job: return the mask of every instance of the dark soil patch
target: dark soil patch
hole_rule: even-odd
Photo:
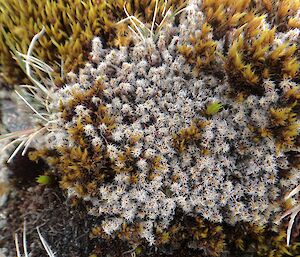
[[[2,229],[0,229],[0,233],[4,238],[0,243],[0,247],[4,247],[8,249],[9,253],[8,257],[16,256],[14,236],[17,232],[21,251],[22,254],[22,237],[24,220],[26,223],[27,247],[32,257],[48,256],[47,255],[39,239],[36,227],[40,228],[41,233],[57,256],[62,257],[88,257],[92,255],[99,257],[131,257],[133,253],[133,248],[126,243],[120,240],[114,240],[90,239],[91,228],[100,223],[99,218],[87,214],[86,208],[77,200],[68,200],[58,187],[53,188],[49,188],[37,185],[33,187],[18,189],[12,194],[8,200],[4,211],[7,216],[7,225]],[[161,249],[159,254],[157,248],[147,246],[143,249],[143,253],[135,256],[141,257],[152,256],[196,257],[201,257],[200,252],[185,248],[178,249],[174,252],[169,249]],[[225,253],[222,257],[234,256]],[[77,203],[75,207],[71,207],[73,203]]]
[[[24,220],[26,223],[27,246],[33,257],[47,256],[39,239],[36,227],[40,228],[41,233],[48,243],[53,251],[60,257],[87,257],[96,252],[98,256],[126,256],[122,254],[131,249],[124,243],[116,241],[105,242],[98,239],[90,239],[91,228],[100,221],[95,216],[88,215],[86,210],[81,203],[77,203],[76,207],[71,207],[72,203],[66,200],[66,197],[59,188],[47,188],[40,186],[36,186],[16,191],[14,197],[8,200],[5,212],[7,215],[7,224],[4,229],[0,230],[0,234],[4,237],[0,243],[0,247],[6,247],[9,251],[9,256],[15,256],[15,247],[14,236],[17,232],[22,253],[22,237]]]

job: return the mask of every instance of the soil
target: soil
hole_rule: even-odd
[[[22,237],[24,221],[26,222],[26,237],[28,250],[32,257],[36,257],[47,256],[45,251],[39,239],[36,228],[38,227],[51,248],[59,257],[88,257],[93,255],[99,257],[128,257],[135,256],[130,246],[119,240],[112,240],[106,241],[99,239],[91,239],[90,234],[92,227],[100,223],[99,218],[89,215],[83,204],[75,200],[67,200],[67,198],[57,186],[51,187],[37,185],[24,188],[16,188],[8,200],[4,211],[7,216],[7,224],[0,232],[3,237],[0,243],[0,247],[8,249],[8,257],[16,256],[14,236],[17,232],[21,251],[22,253]],[[154,256],[195,257],[201,257],[200,252],[189,249],[181,249],[171,254],[158,253],[156,248],[147,248],[143,254],[137,255],[141,257]],[[224,253],[222,257],[234,257],[228,253]],[[72,207],[75,202],[76,206]]]

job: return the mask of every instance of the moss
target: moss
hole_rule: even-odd
[[[276,257],[291,256],[295,256],[300,253],[300,249],[299,244],[295,241],[289,248],[286,244],[286,232],[284,226],[279,227],[275,227],[271,225],[268,227],[263,227],[256,225],[248,223],[241,223],[233,227],[226,229],[231,229],[231,233],[227,234],[228,240],[228,246],[234,251],[238,253],[249,252],[253,252],[255,256],[259,257],[261,256]]]
[[[282,98],[278,100],[276,107],[272,107],[269,111],[268,124],[265,128],[259,128],[252,124],[249,128],[253,131],[256,136],[253,140],[258,141],[264,138],[273,138],[276,144],[277,151],[284,150],[288,150],[294,147],[299,147],[299,140],[298,142],[299,135],[299,125],[298,121],[299,111],[299,97],[298,86],[293,87],[290,80],[283,82],[288,86],[292,87],[284,94]],[[296,158],[296,154],[294,157]]]
[[[299,63],[296,53],[297,49],[296,45],[287,46],[290,43],[287,43],[274,47],[273,42],[275,38],[275,26],[271,29],[267,29],[260,32],[263,17],[256,17],[244,27],[245,33],[237,37],[229,48],[228,53],[224,58],[225,62],[225,67],[232,86],[239,91],[244,91],[250,94],[256,94],[261,95],[265,92],[261,85],[263,79],[281,80],[285,78],[294,79],[299,71]]]
[[[206,69],[211,69],[216,60],[217,54],[216,50],[217,44],[211,37],[212,27],[208,23],[204,23],[200,29],[201,32],[191,35],[189,39],[189,45],[182,45],[178,47],[179,52],[187,59],[189,63],[194,65],[194,71],[196,74],[199,70]]]
[[[250,1],[210,1],[203,2],[203,10],[206,20],[197,33],[187,39],[187,44],[179,46],[178,50],[194,68],[198,76],[202,70],[207,71],[213,68],[220,55],[233,90],[242,101],[250,94],[263,95],[264,89],[261,82],[265,79],[281,80],[286,78],[293,80],[299,75],[298,46],[287,43],[273,47],[276,32],[280,30],[274,25],[280,22],[288,26],[297,26],[296,21],[285,17],[293,15],[298,1],[276,3],[264,0],[254,14],[254,3]],[[42,39],[35,55],[48,62],[53,63],[63,58],[65,72],[78,69],[88,57],[89,42],[96,35],[101,35],[109,46],[129,45],[133,39],[128,35],[127,25],[123,23],[117,26],[116,22],[125,17],[123,10],[125,1],[74,1],[27,1],[25,5],[16,0],[8,4],[0,0],[0,6],[5,14],[0,20],[11,39],[17,42],[17,49],[24,52],[32,35],[45,24],[47,35],[46,39]],[[85,126],[91,124],[97,128],[103,123],[107,127],[105,138],[109,138],[116,125],[113,117],[109,116],[106,105],[96,105],[91,100],[93,96],[101,98],[105,86],[98,80],[88,91],[72,91],[72,100],[66,104],[61,103],[59,111],[63,120],[67,123],[74,119],[75,108],[80,105],[88,107],[90,114],[76,116],[76,124],[67,131],[69,137],[75,146],[70,147],[59,147],[50,151],[46,149],[30,153],[30,159],[36,161],[43,157],[57,171],[62,189],[74,188],[80,197],[97,195],[99,186],[112,181],[115,175],[122,172],[130,174],[130,183],[135,184],[140,177],[132,151],[133,146],[140,140],[139,136],[133,136],[129,147],[112,162],[106,145],[91,145],[89,136],[85,132]],[[179,213],[168,229],[154,228],[156,243],[160,250],[168,247],[172,249],[193,249],[206,256],[218,256],[226,250],[231,249],[236,253],[253,252],[257,256],[268,256],[272,257],[293,256],[300,253],[297,242],[287,248],[285,241],[286,232],[284,227],[276,228],[279,232],[274,232],[272,226],[266,228],[247,223],[239,224],[234,227],[224,224],[216,224],[199,217],[184,216]],[[249,124],[257,140],[267,137],[274,138],[279,148],[299,146],[299,141],[297,118],[299,114],[299,87],[292,87],[285,94],[279,105],[270,109],[269,126],[257,129],[253,124]],[[91,238],[99,237],[105,240],[118,239],[134,246],[141,245],[135,253],[140,255],[148,243],[141,237],[142,224],[139,220],[132,224],[123,224],[120,230],[112,236],[105,234],[101,226],[94,227],[91,232]],[[189,127],[181,129],[177,134],[173,135],[173,147],[180,153],[184,152],[190,144],[200,144],[202,129],[207,125],[208,121],[194,121]],[[12,63],[3,38],[0,38],[1,61],[4,77],[9,84],[22,79],[21,73]],[[148,23],[152,20],[155,1],[131,1],[126,6],[128,11]],[[155,156],[147,164],[151,167],[147,178],[150,182],[161,168],[160,156]],[[218,102],[211,102],[202,113],[208,118],[221,110],[223,105]],[[274,18],[273,27],[261,30],[263,21],[267,17],[262,13],[267,10],[269,14],[269,19]],[[217,51],[217,40],[223,37],[229,42],[223,53]],[[296,153],[290,152],[294,167],[299,168],[299,158]],[[231,42],[226,37],[226,31],[230,29],[236,30]],[[162,1],[159,5],[158,21],[162,19]],[[169,1],[169,5],[180,6],[183,1]],[[39,176],[38,183],[48,183],[45,176]],[[57,80],[60,76],[59,66],[56,66]],[[165,194],[172,194],[170,189],[166,187]],[[121,168],[114,163],[118,161],[123,164]],[[203,154],[207,153],[206,149],[201,149]]]
[[[49,176],[45,175],[41,175],[36,178],[36,182],[41,185],[48,185],[52,183],[52,178]]]
[[[297,22],[295,22],[295,17],[300,6],[299,0],[264,0],[260,1],[246,0],[237,1],[231,0],[205,0],[203,3],[202,9],[205,14],[207,20],[214,28],[214,34],[217,39],[219,39],[227,34],[226,33],[234,28],[238,28],[253,19],[255,15],[259,16],[264,14],[268,15],[267,19],[282,30],[285,28],[285,30],[297,27]]]
[[[199,217],[186,217],[180,218],[180,213],[172,223],[174,224],[165,230],[158,228],[156,228],[154,233],[156,238],[157,254],[160,254],[167,249],[171,250],[169,254],[187,251],[204,254],[204,256],[219,256],[225,248],[225,235],[222,226],[218,224],[211,223]],[[106,240],[112,240],[116,237],[120,240],[128,243],[133,246],[140,245],[139,252],[144,255],[149,251],[149,247],[140,236],[140,232],[142,229],[142,223],[136,222],[133,224],[123,224],[121,229],[114,236],[109,236],[103,231],[101,227],[96,227],[91,230],[91,238],[99,237]]]
[[[173,254],[188,252],[193,256],[221,256],[225,252],[230,252],[231,256],[244,256],[244,254],[249,254],[256,257],[280,257],[297,256],[300,252],[300,247],[296,240],[290,247],[286,246],[286,232],[284,226],[278,227],[272,225],[264,227],[249,223],[239,223],[235,226],[231,226],[226,224],[218,224],[210,222],[199,217],[181,217],[180,210],[169,228],[165,230],[156,228],[155,233],[157,249],[157,255],[168,252],[167,256],[173,256]],[[133,224],[124,224],[117,234],[113,236],[109,236],[103,231],[101,227],[94,227],[91,232],[91,238],[95,238],[99,237],[108,242],[117,238],[123,242],[129,243],[134,249],[137,245],[141,256],[146,256],[151,248],[143,243],[143,239],[139,235],[142,226],[137,222]]]
[[[213,103],[209,103],[206,107],[205,113],[207,116],[211,116],[216,114],[221,111],[221,110],[223,107],[223,105],[219,102],[211,102]]]
[[[101,36],[107,45],[114,46],[128,45],[133,41],[125,23],[119,25],[115,24],[127,16],[126,15],[123,8],[125,4],[129,13],[137,16],[144,22],[149,23],[152,21],[155,5],[155,0],[130,1],[118,0],[87,0],[83,1],[79,0],[40,0],[30,0],[22,1],[14,0],[8,1],[4,0],[0,0],[0,9],[1,13],[0,20],[1,28],[7,32],[11,42],[15,42],[17,50],[23,53],[27,52],[28,47],[33,36],[44,26],[46,31],[46,36],[40,39],[39,44],[35,50],[35,56],[49,64],[56,69],[54,76],[57,84],[61,84],[61,69],[66,73],[72,70],[75,71],[89,58],[88,54],[90,51],[90,42],[96,36]],[[9,84],[21,83],[21,80],[25,80],[25,76],[15,62],[12,62],[11,54],[2,33],[0,33],[0,59],[2,76],[5,82]],[[167,6],[175,10],[184,4],[186,0],[170,0]],[[157,18],[158,22],[162,20],[162,12],[165,4],[160,0]],[[60,67],[62,60],[63,62],[62,67]]]
[[[278,45],[274,46],[275,34],[282,31],[282,26],[286,27],[286,31],[298,26],[293,20],[300,5],[299,1],[255,1],[247,0],[237,1],[205,0],[201,8],[204,14],[204,23],[199,26],[199,31],[195,33],[189,38],[186,39],[186,44],[179,46],[179,51],[187,60],[187,62],[193,64],[195,72],[199,74],[200,71],[212,72],[214,70],[216,61],[222,62],[231,84],[235,93],[243,92],[247,94],[263,95],[264,90],[261,86],[263,79],[275,79],[279,80],[284,78],[295,79],[299,76],[299,46],[288,41]],[[224,40],[224,49],[217,49],[218,40]],[[263,24],[265,19],[271,23],[272,28],[265,28]]]
[[[181,153],[186,150],[186,149],[188,145],[193,143],[197,145],[197,143],[199,144],[201,137],[201,132],[204,127],[208,124],[208,121],[204,121],[198,120],[200,121],[195,121],[188,127],[180,130],[177,134],[173,135],[173,145],[176,150],[180,153]]]

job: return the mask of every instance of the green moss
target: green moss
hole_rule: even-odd
[[[205,113],[206,115],[211,116],[216,114],[222,110],[223,106],[220,102],[211,102],[213,103],[209,103],[206,108]]]
[[[36,178],[36,182],[41,185],[48,185],[52,183],[52,178],[49,176],[45,175],[41,175]]]

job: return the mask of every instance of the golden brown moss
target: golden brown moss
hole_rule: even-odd
[[[278,257],[289,256],[297,256],[300,252],[299,243],[295,242],[289,247],[286,244],[286,232],[284,226],[277,228],[273,227],[263,227],[256,225],[248,223],[241,223],[233,227],[224,229],[230,229],[231,233],[226,234],[226,238],[228,243],[232,250],[240,254],[244,252],[252,252],[256,256]]]
[[[295,242],[289,247],[286,244],[286,232],[284,226],[278,227],[270,226],[264,227],[249,223],[239,223],[234,227],[224,224],[216,224],[199,217],[181,217],[179,212],[171,226],[165,230],[156,228],[154,232],[159,255],[160,249],[170,249],[177,253],[181,251],[183,252],[187,251],[191,253],[194,249],[194,256],[220,256],[224,251],[229,251],[232,256],[241,256],[247,253],[257,257],[278,257],[297,256],[300,252],[299,243]],[[145,253],[149,250],[143,239],[139,235],[143,228],[141,223],[136,222],[133,224],[123,224],[118,232],[112,236],[107,235],[103,230],[101,226],[95,226],[90,233],[91,238],[101,238],[108,241],[117,238],[132,245],[134,249],[139,249],[139,253]]]
[[[84,129],[85,125],[90,124],[97,126],[101,124],[106,124],[108,137],[115,125],[113,118],[109,116],[104,105],[96,105],[91,102],[91,97],[100,97],[103,92],[104,86],[97,80],[91,89],[84,92],[72,92],[73,99],[66,105],[60,103],[60,112],[63,119],[67,122],[73,117],[76,107],[79,103],[89,107],[90,114],[78,118],[75,126],[68,129],[69,140],[75,143],[73,147],[59,146],[53,150],[43,150],[31,152],[29,157],[34,161],[40,158],[43,158],[58,171],[59,180],[62,188],[66,189],[71,187],[75,189],[79,196],[83,196],[87,194],[94,195],[98,186],[102,183],[106,182],[113,178],[115,172],[112,168],[113,165],[109,158],[107,151],[106,146],[99,144],[91,145],[90,140]]]
[[[300,126],[298,122],[299,116],[299,87],[294,85],[291,81],[284,81],[283,83],[290,88],[277,103],[276,107],[271,107],[269,110],[268,125],[265,127],[257,128],[254,124],[249,126],[256,136],[253,141],[258,141],[263,138],[273,138],[276,144],[277,151],[284,150],[289,150],[299,146],[299,128]]]
[[[216,51],[217,43],[209,36],[212,31],[212,27],[208,23],[204,23],[201,28],[201,32],[193,35],[189,38],[190,45],[182,45],[178,47],[179,52],[187,59],[189,63],[194,65],[194,72],[197,73],[197,71],[207,68],[211,68],[215,62],[217,54]]]
[[[202,26],[200,34],[194,35],[189,39],[191,45],[184,45],[179,47],[179,51],[199,70],[212,67],[216,59],[216,41],[207,36],[212,32],[216,38],[223,36],[225,31],[234,28],[238,28],[232,43],[224,54],[225,66],[233,87],[248,94],[262,94],[261,81],[266,78],[294,78],[298,75],[299,65],[296,55],[298,50],[296,45],[280,45],[275,48],[270,47],[274,40],[275,26],[270,29],[260,30],[261,23],[265,16],[252,12],[251,1],[204,1],[203,9],[206,16],[206,23]],[[93,115],[81,117],[77,120],[76,126],[69,128],[68,133],[77,146],[70,148],[63,147],[57,148],[55,152],[41,151],[31,153],[31,159],[35,160],[40,157],[46,158],[48,162],[60,171],[61,181],[61,187],[65,189],[73,187],[81,197],[87,194],[92,195],[96,192],[99,185],[111,179],[117,173],[130,171],[132,184],[138,180],[138,173],[133,165],[134,161],[130,148],[123,154],[118,157],[118,161],[125,163],[121,170],[110,161],[107,151],[99,146],[93,147],[89,145],[89,141],[84,132],[84,124],[98,125],[102,123],[106,124],[109,132],[115,127],[113,117],[108,117],[105,106],[91,106],[91,96],[101,96],[102,87],[100,83],[84,94],[78,93],[73,93],[73,100],[67,106],[61,105],[61,113],[66,122],[72,118],[75,107],[80,104],[89,105],[89,109],[94,110]],[[80,1],[74,3],[77,9],[69,11],[70,6],[65,6],[63,2],[48,1],[45,8],[47,17],[42,15],[42,19],[51,19],[55,23],[55,14],[66,15],[62,20],[71,24],[65,28],[60,24],[52,26],[46,28],[48,39],[41,40],[41,47],[48,51],[37,50],[37,54],[40,58],[51,62],[58,60],[60,55],[65,61],[65,71],[69,71],[84,62],[86,49],[90,47],[87,43],[95,35],[101,34],[105,37],[109,45],[130,45],[131,39],[127,35],[126,25],[115,26],[115,22],[124,17],[123,9],[124,1],[112,2],[108,7],[100,4],[100,0],[94,3],[98,7],[97,12],[103,13],[103,17],[99,20],[93,16],[93,7]],[[225,234],[223,226],[217,224],[213,224],[199,218],[186,221],[184,224],[179,223],[172,225],[167,231],[156,229],[157,245],[178,244],[188,241],[191,248],[202,249],[208,256],[218,256],[225,248],[226,243],[233,244],[236,249],[243,251],[254,248],[258,256],[283,256],[300,253],[295,243],[289,250],[285,245],[285,230],[281,229],[276,235],[275,232],[269,242],[269,230],[253,225],[243,224],[236,233]],[[285,95],[286,101],[283,106],[270,109],[270,118],[272,127],[259,129],[261,137],[274,136],[280,147],[293,145],[297,140],[297,132],[298,126],[295,119],[299,105],[299,89],[292,88]],[[174,148],[182,153],[190,143],[197,143],[201,138],[201,130],[206,124],[201,122],[197,122],[189,127],[182,130],[174,137]],[[134,1],[127,5],[127,10],[147,22],[151,22],[155,1]],[[292,9],[287,11],[281,3],[275,8],[272,2],[264,0],[261,8],[278,13],[274,17],[280,22],[284,22],[289,25],[296,21],[285,20],[283,14],[290,15],[298,4],[294,1],[285,4]],[[118,235],[120,239],[135,244],[142,242],[140,236],[141,226],[138,222],[133,225],[123,224],[122,228]],[[10,36],[22,42],[18,46],[19,50],[27,49],[29,43],[18,38],[19,32],[10,30],[15,24],[6,23],[4,28],[10,31]],[[35,23],[29,19],[29,24],[35,24],[30,35],[30,30],[26,31],[28,40],[44,23]],[[153,171],[160,168],[160,160],[157,155],[152,161]],[[83,12],[88,17],[94,17],[95,27],[82,17]],[[107,237],[99,227],[94,229],[92,234]],[[34,18],[36,15],[28,3],[25,8],[29,8]],[[132,146],[139,140],[138,136],[132,139]],[[58,52],[48,50],[53,46],[57,47]],[[148,179],[151,180],[155,174],[150,172]],[[19,25],[26,19],[21,16]],[[8,74],[16,71],[4,71]],[[116,34],[116,40],[111,36]],[[229,238],[233,234],[234,238]]]
[[[300,6],[300,0],[264,0],[260,1],[248,0],[240,0],[236,1],[232,0],[204,0],[202,8],[207,22],[213,25],[216,38],[221,38],[229,31],[234,28],[238,28],[252,20],[256,16],[258,17],[264,14],[267,14],[267,18],[270,23],[277,26],[282,30],[296,27],[299,25],[296,21],[295,16]]]
[[[88,149],[83,150],[80,146],[72,148],[61,148],[56,151],[51,151],[43,150],[30,152],[29,156],[32,161],[35,161],[41,158],[45,159],[50,164],[58,170],[56,174],[59,178],[60,185],[62,189],[73,188],[79,196],[92,195],[96,195],[98,186],[102,183],[105,183],[113,178],[114,172],[111,168],[111,161],[105,156],[105,152]]]
[[[128,45],[132,42],[127,25],[123,23],[117,26],[116,23],[126,17],[123,8],[126,2],[126,7],[129,14],[133,14],[140,18],[142,22],[149,23],[152,21],[155,5],[155,0],[130,1],[118,0],[87,0],[83,1],[79,0],[30,0],[22,1],[14,0],[8,1],[4,0],[0,0],[0,20],[1,28],[7,32],[11,42],[15,42],[17,50],[23,53],[27,52],[28,47],[33,36],[41,30],[43,26],[45,27],[46,35],[40,39],[35,51],[35,56],[54,67],[56,72],[55,75],[57,83],[60,83],[60,65],[62,60],[64,73],[78,69],[88,58],[88,53],[90,49],[90,41],[96,36],[100,36],[106,44],[113,46]],[[6,42],[2,33],[0,33],[0,60],[2,76],[7,84],[21,83],[21,81],[25,77],[16,63],[12,61],[12,57]],[[171,8],[175,10],[184,4],[186,0],[170,0],[166,8]],[[162,12],[164,8],[164,2],[160,0],[157,21],[158,23],[162,18]]]
[[[194,121],[190,126],[179,131],[177,134],[173,135],[173,145],[176,150],[180,153],[181,153],[186,150],[187,146],[192,143],[196,144],[200,142],[202,129],[209,123],[208,121],[204,121],[198,120],[200,121]]]
[[[231,85],[240,91],[245,91],[254,94],[263,94],[264,90],[261,86],[263,79],[271,79],[280,80],[289,78],[292,79],[298,75],[299,69],[299,63],[296,55],[297,47],[294,43],[290,47],[287,43],[274,47],[273,43],[275,38],[275,26],[271,29],[267,29],[260,31],[263,17],[258,17],[244,27],[245,33],[234,40],[228,51],[228,54],[225,58],[225,66]]]
[[[225,235],[222,226],[218,224],[211,223],[199,217],[185,217],[181,220],[179,214],[177,218],[174,222],[172,226],[165,230],[155,227],[154,232],[156,239],[156,245],[159,246],[158,252],[165,247],[177,252],[182,250],[187,251],[193,251],[204,254],[204,256],[219,256],[225,248]],[[127,242],[134,246],[140,245],[145,249],[138,249],[145,252],[147,249],[147,243],[141,238],[140,234],[143,229],[142,223],[136,222],[133,224],[123,224],[120,230],[113,236],[108,236],[99,225],[93,228],[90,235],[92,239],[99,237],[107,240],[111,240],[115,237],[122,241]]]
[[[196,72],[205,71],[211,72],[214,68],[214,63],[220,56],[224,63],[224,67],[230,83],[236,93],[241,92],[248,94],[254,94],[261,95],[265,92],[261,85],[263,79],[272,79],[276,80],[287,79],[295,79],[299,77],[299,46],[288,41],[278,44],[274,42],[276,33],[289,30],[298,26],[295,16],[300,6],[300,1],[268,1],[270,0],[260,1],[242,0],[238,1],[228,0],[205,0],[201,6],[204,16],[204,23],[199,26],[199,32],[186,39],[186,43],[179,46],[179,52],[186,58],[188,63],[192,64]],[[217,49],[217,40],[224,39],[224,47],[222,51]],[[271,25],[269,29],[265,24],[266,20]]]

